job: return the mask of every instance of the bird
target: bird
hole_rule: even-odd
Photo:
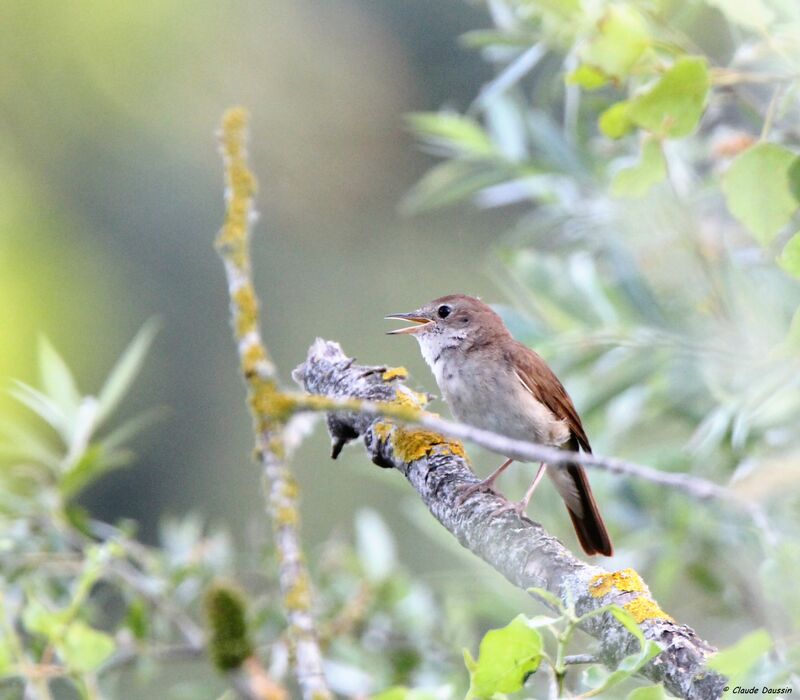
[[[389,314],[386,319],[402,320],[413,324],[388,332],[392,335],[411,335],[417,340],[424,359],[434,375],[439,388],[455,419],[465,424],[509,437],[578,452],[592,453],[590,443],[574,404],[561,382],[539,354],[514,338],[498,314],[479,298],[461,294],[450,294],[436,299],[409,313]],[[546,472],[566,505],[580,544],[587,555],[613,556],[613,545],[593,495],[585,469],[577,462],[549,468],[543,462],[523,499],[517,503],[505,505],[497,511],[512,510],[523,516],[537,486]],[[514,460],[509,457],[486,479],[463,490],[460,503],[479,490],[494,490],[495,482]]]

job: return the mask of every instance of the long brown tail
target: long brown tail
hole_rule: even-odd
[[[609,535],[596,503],[584,468],[577,464],[570,464],[564,468],[552,467],[547,471],[564,501],[572,521],[581,546],[588,555],[601,554],[612,557],[613,548]]]

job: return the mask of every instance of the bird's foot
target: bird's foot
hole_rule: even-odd
[[[491,517],[495,517],[507,512],[512,511],[516,513],[519,518],[524,517],[528,503],[524,500],[516,502],[510,502],[508,501],[491,513]]]
[[[469,485],[462,485],[457,488],[459,495],[457,499],[457,505],[461,506],[469,497],[478,492],[496,493],[494,486],[494,480],[488,479]]]

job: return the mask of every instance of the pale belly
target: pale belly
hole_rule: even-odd
[[[454,417],[461,422],[517,439],[557,446],[564,444],[569,438],[569,432],[565,422],[560,420],[543,404],[535,399],[513,372],[486,372],[484,368],[478,369],[470,362],[464,363],[459,371],[449,368],[450,363],[441,362],[442,367],[435,368],[436,379]]]

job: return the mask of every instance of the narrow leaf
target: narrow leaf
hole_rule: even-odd
[[[15,387],[9,390],[10,394],[18,401],[27,407],[48,424],[61,436],[65,443],[70,443],[70,429],[69,422],[61,409],[54,401],[38,390],[22,382],[15,380]]]
[[[58,485],[65,500],[71,498],[108,471],[123,466],[131,461],[132,453],[121,450],[107,451],[99,444],[95,443],[88,447],[69,471],[65,473]]]
[[[455,113],[443,112],[441,113],[417,113],[409,115],[408,121],[413,130],[422,138],[429,143],[439,146],[458,155],[487,157],[495,154],[494,145],[483,127],[475,120]]]
[[[109,433],[101,441],[101,445],[108,450],[112,450],[117,448],[128,442],[139,433],[161,420],[168,412],[166,408],[160,407],[156,407],[142,412],[136,415]]]
[[[115,365],[100,392],[98,399],[97,425],[109,417],[127,392],[140,371],[147,353],[158,331],[160,325],[155,319],[151,319],[141,328]]]
[[[438,208],[468,199],[486,188],[508,179],[505,173],[498,172],[496,168],[485,164],[459,160],[449,160],[432,167],[408,193],[401,204],[401,210],[406,213],[417,213]]]
[[[64,414],[69,417],[76,412],[81,398],[80,393],[77,388],[73,375],[63,359],[50,342],[45,336],[40,336],[39,341],[39,369],[41,382],[45,393],[59,406]]]
[[[51,468],[56,468],[60,462],[60,458],[44,438],[22,425],[8,421],[0,420],[0,431],[6,438],[6,442],[0,447],[6,455],[31,459]]]

